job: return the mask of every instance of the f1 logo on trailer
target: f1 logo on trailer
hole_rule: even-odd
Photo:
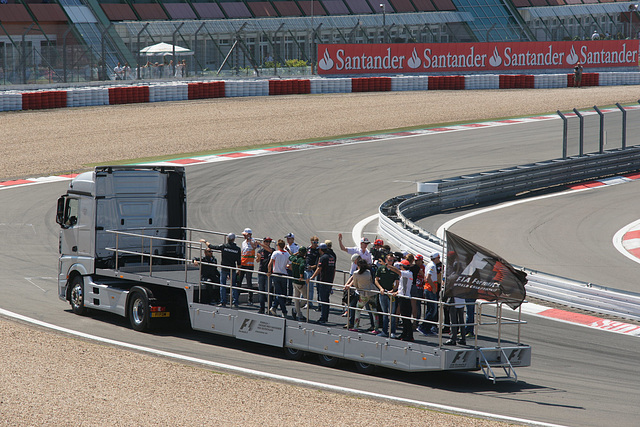
[[[600,41],[471,43],[401,44],[318,44],[318,74],[353,74],[431,72],[460,71],[481,71],[549,69],[571,69],[578,61],[588,67],[627,67],[638,66],[639,40],[606,40]]]
[[[246,317],[243,321],[243,322],[238,331],[238,332],[243,333],[248,333],[252,331],[255,320],[250,319]]]

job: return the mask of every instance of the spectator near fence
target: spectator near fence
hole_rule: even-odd
[[[122,67],[120,62],[119,61],[114,69],[115,79],[118,80],[124,80],[124,67]]]
[[[579,61],[574,68],[574,87],[581,87],[581,82],[582,78],[583,68],[582,64]]]

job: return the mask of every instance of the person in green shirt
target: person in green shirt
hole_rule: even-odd
[[[288,269],[290,269],[292,273],[293,291],[295,310],[293,317],[300,321],[307,321],[301,310],[301,297],[305,299],[304,304],[308,303],[308,289],[306,281],[304,277],[304,273],[306,269],[306,258],[307,250],[304,246],[299,248],[297,252],[289,257],[289,262]]]
[[[385,259],[385,264],[379,267],[376,272],[375,282],[376,286],[380,292],[379,298],[380,308],[383,313],[390,313],[390,299],[388,294],[394,290],[395,284],[401,274],[399,269],[393,266],[395,258],[392,254],[388,254]],[[389,333],[389,315],[383,315],[383,330],[378,336],[387,337]]]

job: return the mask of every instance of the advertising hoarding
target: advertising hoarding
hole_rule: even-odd
[[[604,40],[600,41],[531,42],[473,43],[431,43],[409,44],[318,44],[318,73],[322,75],[344,74],[435,73],[443,72],[456,73],[473,71],[496,72],[527,70],[570,69],[579,62],[586,68],[630,67],[638,66],[638,40]]]

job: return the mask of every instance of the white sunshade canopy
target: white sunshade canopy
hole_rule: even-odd
[[[157,44],[145,47],[139,52],[148,56],[161,55],[173,54],[175,52],[175,56],[182,55],[193,55],[193,51],[184,47],[176,46],[166,43],[162,42]]]

